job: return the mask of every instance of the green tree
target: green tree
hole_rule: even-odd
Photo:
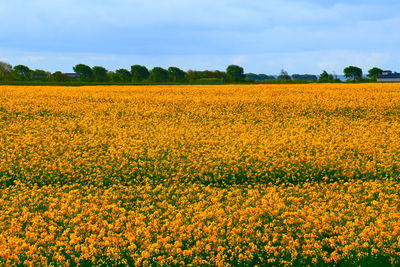
[[[205,70],[205,71],[200,72],[201,79],[202,78],[213,79],[217,79],[222,82],[224,82],[228,81],[228,77],[226,72],[216,70],[214,71]]]
[[[33,71],[28,67],[24,65],[18,65],[13,68],[13,72],[15,76],[18,80],[29,80],[31,79],[31,75]]]
[[[127,83],[131,82],[132,79],[131,72],[125,69],[117,69],[115,72],[113,79],[114,81],[118,82]]]
[[[131,69],[132,81],[135,82],[142,82],[147,79],[149,78],[150,74],[148,70],[145,66],[137,65],[133,65],[132,67],[131,65]]]
[[[346,78],[351,79],[354,81],[357,79],[362,78],[362,73],[363,75],[362,69],[355,66],[348,66],[350,67],[346,67],[343,71]]]
[[[57,71],[55,72],[51,75],[49,79],[52,81],[59,82],[65,82],[69,81],[69,77],[65,74],[60,71]]]
[[[217,70],[213,71],[208,70],[200,71],[189,70],[186,75],[188,80],[193,81],[201,79],[217,79],[221,81],[227,81],[228,79],[226,72],[220,71]]]
[[[368,71],[368,75],[367,76],[372,79],[376,80],[379,75],[382,75],[383,71],[382,69],[375,67],[373,68]]]
[[[107,74],[108,70],[101,66],[94,66],[92,69],[93,77],[94,81],[99,82],[105,82],[107,79]]]
[[[188,70],[187,73],[187,77],[189,81],[194,81],[203,77],[201,77],[201,72],[199,71],[192,70]]]
[[[260,81],[275,79],[275,77],[273,76],[268,75],[264,74],[256,74],[252,73],[248,73],[244,75],[247,77],[245,78],[258,82],[262,82]]]
[[[331,73],[330,75],[325,69],[320,75],[318,81],[321,82],[330,82],[334,81],[334,77]]]
[[[92,81],[94,76],[93,73],[92,69],[88,66],[84,64],[79,64],[73,67],[74,72],[78,74],[79,79],[82,81]]]
[[[244,81],[245,77],[244,73],[244,69],[242,67],[235,65],[229,65],[226,70],[227,76],[229,81],[234,82],[240,82]]]
[[[318,79],[319,78],[315,75],[309,74],[293,74],[292,77],[293,80],[297,80],[310,81],[317,81]]]
[[[0,80],[6,80],[10,78],[11,78],[12,66],[6,62],[0,61]]]
[[[179,83],[185,82],[187,81],[187,77],[186,72],[176,67],[169,67],[168,70],[170,80],[174,82],[181,82]]]
[[[41,81],[48,81],[50,76],[51,76],[51,73],[43,70],[35,69],[37,70],[33,71],[31,75],[32,79],[32,80]]]
[[[155,67],[151,70],[150,74],[151,80],[154,82],[160,83],[162,82],[166,82],[170,81],[169,76],[169,72],[166,70],[160,67]]]
[[[109,81],[114,81],[115,74],[116,73],[112,71],[108,71],[106,76],[107,76],[106,80]]]
[[[278,79],[290,81],[288,80],[291,80],[291,77],[286,70],[282,69],[279,76],[278,75]]]

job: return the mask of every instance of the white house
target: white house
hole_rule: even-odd
[[[398,73],[387,70],[388,71],[383,71],[382,74],[377,77],[377,81],[380,82],[400,82],[400,73]]]

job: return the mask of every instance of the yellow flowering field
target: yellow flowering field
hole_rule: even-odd
[[[272,186],[260,185],[223,188],[193,184],[118,186],[102,187],[83,185],[54,185],[29,187],[19,184],[1,190],[0,211],[0,263],[7,265],[23,264],[42,265],[79,264],[114,265],[122,264],[137,265],[212,265],[216,266],[237,265],[287,265],[338,264],[379,266],[400,263],[400,237],[399,184],[395,182],[371,181],[356,181],[344,183],[305,183],[301,185]]]
[[[62,264],[97,265],[243,265],[400,265],[400,84],[307,84],[300,85],[144,86],[104,86],[70,87],[0,86],[0,265],[58,265]]]

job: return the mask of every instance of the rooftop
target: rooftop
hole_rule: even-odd
[[[395,72],[393,73],[394,72],[387,70],[389,71],[383,71],[382,75],[380,75],[376,78],[381,79],[387,79],[400,78],[400,73]]]

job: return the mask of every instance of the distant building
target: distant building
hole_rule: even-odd
[[[380,82],[400,82],[400,73],[393,72],[389,70],[386,70],[382,72],[382,75],[380,75],[377,77],[377,81]]]

